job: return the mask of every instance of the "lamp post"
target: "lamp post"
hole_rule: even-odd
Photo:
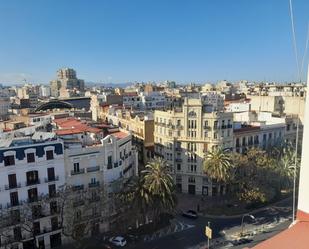
[[[253,215],[245,214],[242,216],[241,227],[241,237],[243,234],[244,222],[244,218],[247,216],[254,220],[255,220],[255,217]]]

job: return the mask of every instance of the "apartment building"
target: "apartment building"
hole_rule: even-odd
[[[202,99],[192,98],[185,98],[182,107],[167,111],[154,111],[155,126],[154,133],[155,151],[156,155],[164,158],[172,167],[172,173],[177,187],[179,191],[192,194],[200,194],[213,196],[225,193],[224,186],[220,186],[212,182],[203,171],[203,160],[206,153],[212,150],[216,147],[222,147],[227,149],[231,149],[233,145],[233,116],[231,113],[217,112],[209,112],[208,103],[203,103]]]
[[[282,117],[275,117],[269,112],[262,112],[258,113],[254,112],[242,112],[240,113],[234,113],[234,142],[233,147],[235,152],[244,153],[251,147],[259,147],[265,150],[270,148],[273,146],[282,142],[289,142],[295,145],[296,139],[296,121],[292,116]],[[300,123],[299,128],[299,137],[301,142],[302,134],[302,126]],[[294,117],[296,119],[299,117]]]
[[[5,246],[9,244],[11,248],[33,248],[34,236],[37,244],[42,248],[53,248],[61,245],[61,231],[58,220],[58,208],[56,194],[59,187],[65,183],[64,158],[63,143],[59,140],[48,137],[47,141],[42,135],[38,140],[30,137],[25,137],[1,140],[0,151],[0,186],[1,240],[1,248],[6,248]],[[47,198],[49,201],[41,201]]]
[[[113,183],[116,181],[123,181],[136,174],[137,174],[137,152],[132,145],[132,138],[131,134],[119,131],[111,133],[102,139],[100,144],[89,146],[83,146],[83,141],[78,142],[74,141],[66,141],[64,154],[66,175],[66,184],[73,187],[76,192],[74,197],[77,208],[85,204],[85,200],[82,199],[85,193],[91,197],[91,201],[87,205],[87,209],[80,216],[80,220],[86,219],[91,222],[91,233],[94,234],[98,232],[105,232],[109,230],[109,217],[117,211],[112,209],[112,199],[110,204],[109,201],[110,195],[114,190]]]
[[[56,97],[57,97],[61,96],[61,92],[65,95],[68,89],[69,90],[75,90],[83,92],[84,90],[84,80],[78,79],[75,70],[70,68],[62,68],[57,71],[57,79],[50,82],[51,96]]]
[[[154,144],[154,135],[153,137],[154,129],[154,121],[152,112],[132,111],[127,110],[117,106],[111,106],[107,109],[105,109],[105,112],[102,112],[102,119],[107,121],[110,125],[118,126],[128,131],[132,132],[133,139],[133,143],[136,147],[138,152],[139,158],[139,163],[144,164],[154,156],[153,150]]]

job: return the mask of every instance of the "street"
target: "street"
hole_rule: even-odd
[[[169,233],[163,233],[159,236],[149,236],[150,239],[143,242],[139,242],[138,244],[129,246],[130,248],[143,249],[157,249],[162,248],[177,249],[200,248],[205,245],[207,240],[204,234],[205,226],[209,221],[213,232],[213,240],[211,244],[213,248],[230,248],[233,246],[220,246],[219,242],[226,241],[231,236],[240,232],[241,217],[222,217],[218,218],[210,217],[200,217],[196,220],[192,220],[181,216],[177,216],[176,219],[179,223],[187,227],[187,229],[173,231],[172,229],[168,231]],[[290,198],[278,204],[270,207],[265,210],[262,210],[254,213],[255,220],[245,219],[244,223],[246,232],[247,227],[268,228],[268,230],[252,236],[253,242],[249,244],[238,246],[234,246],[233,248],[237,249],[256,244],[270,237],[284,229],[292,222],[288,220],[291,217]],[[217,245],[213,245],[215,241],[218,241]]]

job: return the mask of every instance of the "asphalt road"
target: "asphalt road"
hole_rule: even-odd
[[[191,228],[180,232],[173,233],[151,241],[149,242],[141,242],[134,245],[129,245],[128,248],[143,249],[184,249],[192,247],[202,242],[206,242],[206,238],[204,234],[205,226],[209,221],[213,232],[213,239],[223,237],[220,233],[222,230],[227,231],[236,227],[240,230],[241,217],[231,218],[221,217],[223,218],[200,217],[195,220],[191,220],[178,215],[177,220],[195,226]],[[266,210],[260,211],[254,214],[255,220],[246,219],[245,223],[265,224],[278,221],[281,217],[286,219],[291,216],[290,205],[290,199],[278,205],[276,205]],[[285,222],[267,232],[254,237],[254,242],[244,245],[246,246],[250,246],[258,243],[266,239],[286,228],[291,222]],[[238,247],[232,247],[233,249],[243,248],[244,246]]]

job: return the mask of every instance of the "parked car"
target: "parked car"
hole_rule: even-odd
[[[196,211],[192,210],[188,210],[188,211],[182,213],[183,216],[189,218],[194,219],[198,218],[198,215]]]
[[[125,240],[126,239],[120,236],[115,236],[117,237],[111,237],[109,240],[110,242],[116,246],[124,247],[127,243],[127,241]]]

